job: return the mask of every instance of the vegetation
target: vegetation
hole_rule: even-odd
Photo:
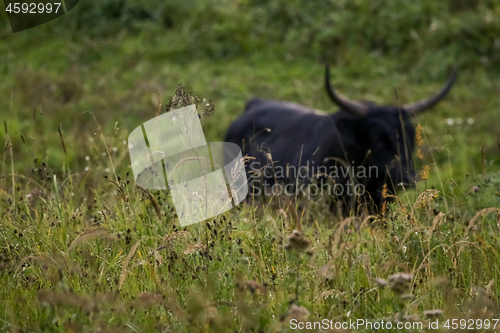
[[[0,331],[19,332],[52,331],[274,332],[289,331],[291,318],[311,321],[356,319],[406,321],[437,316],[442,324],[449,319],[499,318],[500,256],[500,195],[499,92],[500,4],[494,1],[340,1],[334,2],[264,1],[120,1],[108,0],[97,3],[83,1],[67,15],[41,26],[12,35],[4,11],[0,11],[0,119],[4,127],[0,133],[4,146],[0,158],[0,277]],[[447,99],[413,122],[422,126],[416,162],[421,178],[415,189],[403,189],[382,216],[338,216],[331,212],[323,199],[296,202],[246,203],[211,221],[180,228],[169,193],[138,190],[132,178],[126,140],[131,130],[162,112],[180,82],[193,94],[214,102],[215,114],[201,121],[208,141],[221,141],[229,124],[241,113],[247,100],[254,96],[292,101],[334,113],[322,86],[323,62],[330,62],[335,85],[345,95],[382,104],[406,103],[427,96],[444,85],[449,64],[459,65],[459,79]]]

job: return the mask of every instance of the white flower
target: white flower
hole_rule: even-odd
[[[470,125],[474,124],[474,119],[472,118],[468,118],[467,121],[468,124]]]
[[[450,126],[453,126],[454,124],[454,120],[452,118],[448,118],[446,121],[446,124]]]
[[[104,172],[109,173],[110,171],[109,167],[108,169],[107,167],[104,171]]]
[[[116,153],[118,149],[117,147],[113,147],[112,150],[115,154]]]
[[[406,253],[406,249],[407,250],[406,246],[404,246],[402,247],[403,253]]]
[[[89,161],[90,159],[89,155],[88,157],[87,155],[85,158],[86,161]]]
[[[85,167],[84,171],[86,172],[90,169],[88,165],[87,167]]]

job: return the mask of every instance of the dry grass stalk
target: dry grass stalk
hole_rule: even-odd
[[[177,240],[190,238],[191,236],[190,232],[184,231],[177,231],[170,234],[167,234],[160,243],[160,246],[153,251],[148,257],[148,259],[160,251],[166,248],[170,248]]]
[[[40,290],[38,293],[38,301],[44,305],[51,306],[72,306],[83,310],[89,312],[96,312],[99,306],[103,303],[109,303],[113,302],[118,298],[116,293],[111,293],[100,294],[96,296],[84,295],[78,295],[71,292],[63,291],[65,292],[55,292],[47,290]]]
[[[193,243],[188,246],[184,252],[184,254],[188,255],[198,251],[201,253],[203,253],[207,251],[207,247],[205,245],[198,243]]]
[[[268,293],[267,288],[262,284],[258,282],[251,280],[247,281],[245,281],[244,284],[247,289],[253,293],[256,291],[258,291],[263,295],[267,295]]]
[[[137,303],[141,306],[150,307],[160,303],[163,301],[163,295],[159,294],[155,294],[147,292],[143,292],[137,296]]]
[[[128,202],[128,198],[125,193],[123,189],[119,183],[115,181],[108,179],[108,183],[109,182],[113,184],[118,188],[120,195],[124,201],[124,202]]]
[[[415,232],[421,231],[422,230],[426,230],[425,227],[421,226],[416,226],[418,227],[415,227],[406,232],[404,237],[403,238],[399,243],[400,247],[399,250],[401,251],[405,245],[407,240],[409,236]]]
[[[165,236],[160,244],[161,249],[165,248],[170,247],[177,241],[181,239],[187,239],[191,237],[191,234],[187,231],[176,231]]]
[[[16,274],[19,272],[23,265],[24,264],[30,260],[34,260],[38,262],[41,265],[50,265],[49,261],[46,259],[40,256],[29,256],[22,258],[18,265],[17,266],[16,271],[15,269]]]
[[[136,186],[136,187],[143,191],[148,197],[152,204],[157,214],[158,218],[160,218],[160,220],[162,216],[160,207],[154,196],[147,190],[137,185]]]
[[[436,190],[432,189],[427,189],[418,196],[414,204],[413,205],[413,210],[415,210],[419,207],[429,207],[431,202],[437,197],[440,192]]]
[[[112,234],[106,229],[102,227],[98,226],[94,227],[92,227],[87,229],[84,231],[73,241],[68,249],[68,251],[70,251],[78,244],[85,241],[98,237],[107,238],[112,240],[116,240],[116,236]]]
[[[496,208],[485,208],[478,212],[470,221],[465,231],[465,235],[467,235],[470,230],[470,229],[474,227],[476,222],[481,216],[486,215],[490,213],[495,212],[498,214],[500,214],[500,209]]]
[[[433,233],[437,225],[441,223],[442,221],[446,219],[446,215],[444,213],[440,212],[433,220],[432,226],[431,227],[428,232],[429,232],[428,241],[428,245],[430,251],[430,245]]]
[[[340,242],[340,241],[342,234],[345,230],[350,224],[352,222],[357,220],[358,218],[354,216],[351,217],[347,218],[340,224],[340,225],[337,229],[336,233],[335,234],[332,246],[333,246],[335,249]]]
[[[67,154],[66,147],[63,139],[62,130],[61,132],[62,123],[60,123],[58,129],[58,130],[60,137],[64,153],[65,153],[66,156]]]
[[[127,267],[129,263],[130,260],[134,254],[140,244],[140,241],[138,241],[131,249],[128,254],[122,265],[122,271],[120,277],[118,288],[120,290],[125,280],[127,272]]]
[[[492,290],[493,285],[494,281],[494,279],[492,279],[487,285],[485,288],[485,291],[488,296],[492,296],[493,297],[495,296]]]
[[[321,299],[325,300],[331,297],[335,298],[339,300],[342,298],[345,293],[339,290],[335,289],[330,289],[332,290],[328,290],[321,293],[320,296]]]

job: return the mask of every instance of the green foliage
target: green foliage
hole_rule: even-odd
[[[404,54],[401,60],[407,66],[414,64],[430,50],[437,51],[465,66],[484,64],[493,66],[499,63],[500,36],[500,22],[495,19],[500,13],[500,4],[493,0],[471,1],[370,1],[366,0],[346,1],[334,1],[324,0],[311,2],[278,0],[272,1],[251,0],[241,1],[220,0],[214,1],[163,1],[151,0],[138,2],[128,1],[105,0],[97,3],[81,2],[68,19],[61,23],[93,38],[109,38],[125,30],[138,33],[166,34],[177,43],[178,52],[184,56],[202,55],[217,59],[232,56],[242,56],[256,51],[279,52],[283,54],[304,55],[320,60],[341,61],[345,52],[354,46],[366,53],[374,52],[386,56],[397,56]]]

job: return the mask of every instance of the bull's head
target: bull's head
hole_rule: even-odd
[[[325,83],[329,98],[344,111],[351,115],[350,126],[355,137],[354,152],[347,152],[351,156],[367,166],[376,166],[379,171],[378,181],[371,180],[368,190],[376,200],[380,199],[381,184],[386,183],[392,190],[400,183],[412,185],[416,177],[414,169],[412,154],[414,147],[415,129],[410,120],[411,117],[431,108],[444,98],[453,85],[457,74],[457,69],[453,70],[444,88],[437,94],[429,98],[410,104],[399,106],[379,106],[372,104],[355,101],[340,95],[331,86],[328,66],[326,66]]]

